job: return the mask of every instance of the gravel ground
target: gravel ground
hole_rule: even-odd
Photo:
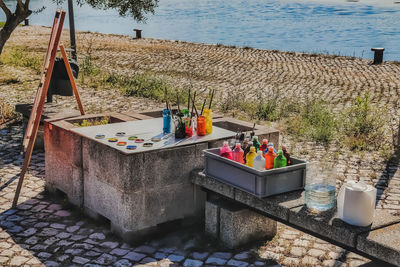
[[[110,233],[108,227],[85,218],[79,211],[69,206],[61,199],[54,199],[44,193],[44,153],[35,153],[22,192],[18,209],[10,209],[23,158],[18,151],[24,131],[20,125],[4,127],[0,133],[0,265],[29,266],[129,266],[133,265],[164,266],[200,266],[204,265],[259,266],[357,266],[370,262],[367,259],[281,224],[276,238],[241,249],[232,251],[222,248],[207,238],[196,227],[172,232],[164,236],[156,237],[136,246],[125,245],[122,240]],[[104,67],[119,73],[129,74],[150,70],[165,77],[175,84],[183,87],[192,81],[198,89],[211,86],[229,94],[246,92],[247,97],[254,97],[259,90],[268,95],[274,89],[303,101],[309,97],[321,97],[328,100],[337,111],[348,105],[358,96],[370,92],[373,102],[388,106],[392,118],[397,118],[399,114],[399,98],[400,64],[386,63],[380,66],[372,66],[365,60],[336,57],[317,56],[250,49],[243,49],[149,39],[134,40],[130,37],[92,33],[78,33],[79,51],[86,51],[91,41],[96,62]],[[395,214],[400,214],[400,177],[397,163],[386,163],[379,153],[353,153],[333,145],[326,147],[310,142],[292,143],[288,136],[283,136],[282,143],[288,144],[297,155],[308,160],[317,160],[325,157],[337,163],[338,175],[337,186],[348,180],[362,180],[378,188],[378,209],[385,209]],[[84,88],[80,92],[85,108],[92,113],[102,111],[144,110],[162,105],[147,99],[123,96],[119,91]],[[1,74],[15,77],[20,81],[11,85],[0,81],[0,95],[12,104],[32,102],[39,77],[33,70],[1,65]],[[33,26],[18,28],[7,46],[26,45],[28,51],[44,51],[48,37],[49,28]],[[61,107],[75,106],[73,98],[55,96],[54,102]]]

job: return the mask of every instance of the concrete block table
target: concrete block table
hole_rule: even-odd
[[[53,135],[56,123],[59,131],[65,122],[49,123],[46,132],[46,181],[50,187],[57,188],[66,193],[69,199],[76,199],[77,203],[81,205],[87,214],[96,218],[104,217],[110,221],[112,230],[128,241],[132,241],[157,229],[159,225],[176,220],[187,219],[203,216],[205,199],[205,194],[190,182],[190,171],[204,166],[202,151],[207,148],[210,142],[232,138],[236,133],[214,126],[212,134],[200,137],[195,136],[180,140],[175,139],[173,135],[162,137],[162,117],[154,119],[129,121],[97,126],[64,128],[65,134],[57,133],[57,138]],[[149,141],[155,136],[163,138],[160,142],[154,142],[153,147],[144,147],[127,138],[134,135]],[[71,178],[62,181],[54,178],[60,170],[58,166],[64,159],[67,163],[63,171],[70,174]],[[130,145],[137,145],[137,150],[129,150],[124,146],[119,146],[115,143],[107,142],[110,137],[115,137],[121,141],[125,141]],[[103,134],[107,136],[103,139],[95,139],[96,134]],[[124,137],[116,137],[117,132],[126,132]],[[56,147],[69,153],[63,155]],[[48,155],[52,157],[48,164]],[[70,183],[74,185],[60,185]]]

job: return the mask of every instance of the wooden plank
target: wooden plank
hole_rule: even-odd
[[[62,55],[65,66],[67,71],[72,88],[80,111],[81,115],[85,115],[85,114],[80,98],[79,93],[76,86],[75,79],[72,73],[71,69],[65,49],[63,45],[62,44],[59,46]]]
[[[32,133],[29,137],[28,145],[25,154],[24,162],[15,194],[13,202],[14,209],[17,205],[25,174],[29,166],[33,150],[33,147],[36,139],[41,117],[43,110],[45,100],[50,82],[51,76],[55,61],[57,50],[59,43],[62,31],[64,21],[65,17],[65,11],[60,10],[60,19],[58,24],[56,33],[53,39],[51,50],[48,67],[44,74],[44,83],[39,85],[39,89],[41,94],[37,106],[37,110],[32,110],[31,116],[34,116],[33,121]]]
[[[51,51],[51,47],[54,46],[54,41],[61,12],[62,11],[58,9],[56,12],[51,32],[49,41],[48,46],[44,60],[41,75],[41,79],[36,93],[31,115],[28,122],[24,137],[23,144],[23,151],[26,152],[28,141],[31,138],[33,126],[33,119],[37,116],[34,112],[38,109],[39,99],[42,93],[43,84],[45,79],[49,64],[49,58]]]

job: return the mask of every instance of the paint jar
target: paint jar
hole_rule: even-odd
[[[174,124],[175,126],[175,138],[179,138],[181,139],[186,137],[185,125],[184,118],[183,114],[180,113],[175,116]]]
[[[205,117],[203,116],[199,116],[197,119],[197,134],[198,136],[202,136],[206,135],[205,122]]]
[[[229,144],[226,140],[223,144],[223,145],[220,149],[220,156],[223,157],[230,159],[233,159],[232,154],[233,156],[231,148],[230,149]]]
[[[185,122],[185,132],[187,137],[192,137],[193,133],[193,130],[191,126],[187,127]]]
[[[164,109],[162,113],[163,117],[163,134],[167,134],[171,133],[171,113],[169,109]]]
[[[206,134],[211,134],[212,132],[212,124],[213,114],[211,109],[204,108],[203,112],[205,119],[205,124]]]
[[[277,155],[274,159],[274,168],[279,168],[286,167],[287,165],[287,160],[285,156],[284,155],[282,150],[280,150]]]
[[[232,159],[237,162],[240,163],[244,164],[244,158],[243,160],[244,155],[244,151],[241,147],[241,145],[240,143],[236,143],[234,150],[232,152]]]

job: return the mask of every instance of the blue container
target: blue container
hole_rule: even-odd
[[[171,113],[169,109],[164,109],[162,113],[163,115],[163,134],[167,134],[171,133]]]

